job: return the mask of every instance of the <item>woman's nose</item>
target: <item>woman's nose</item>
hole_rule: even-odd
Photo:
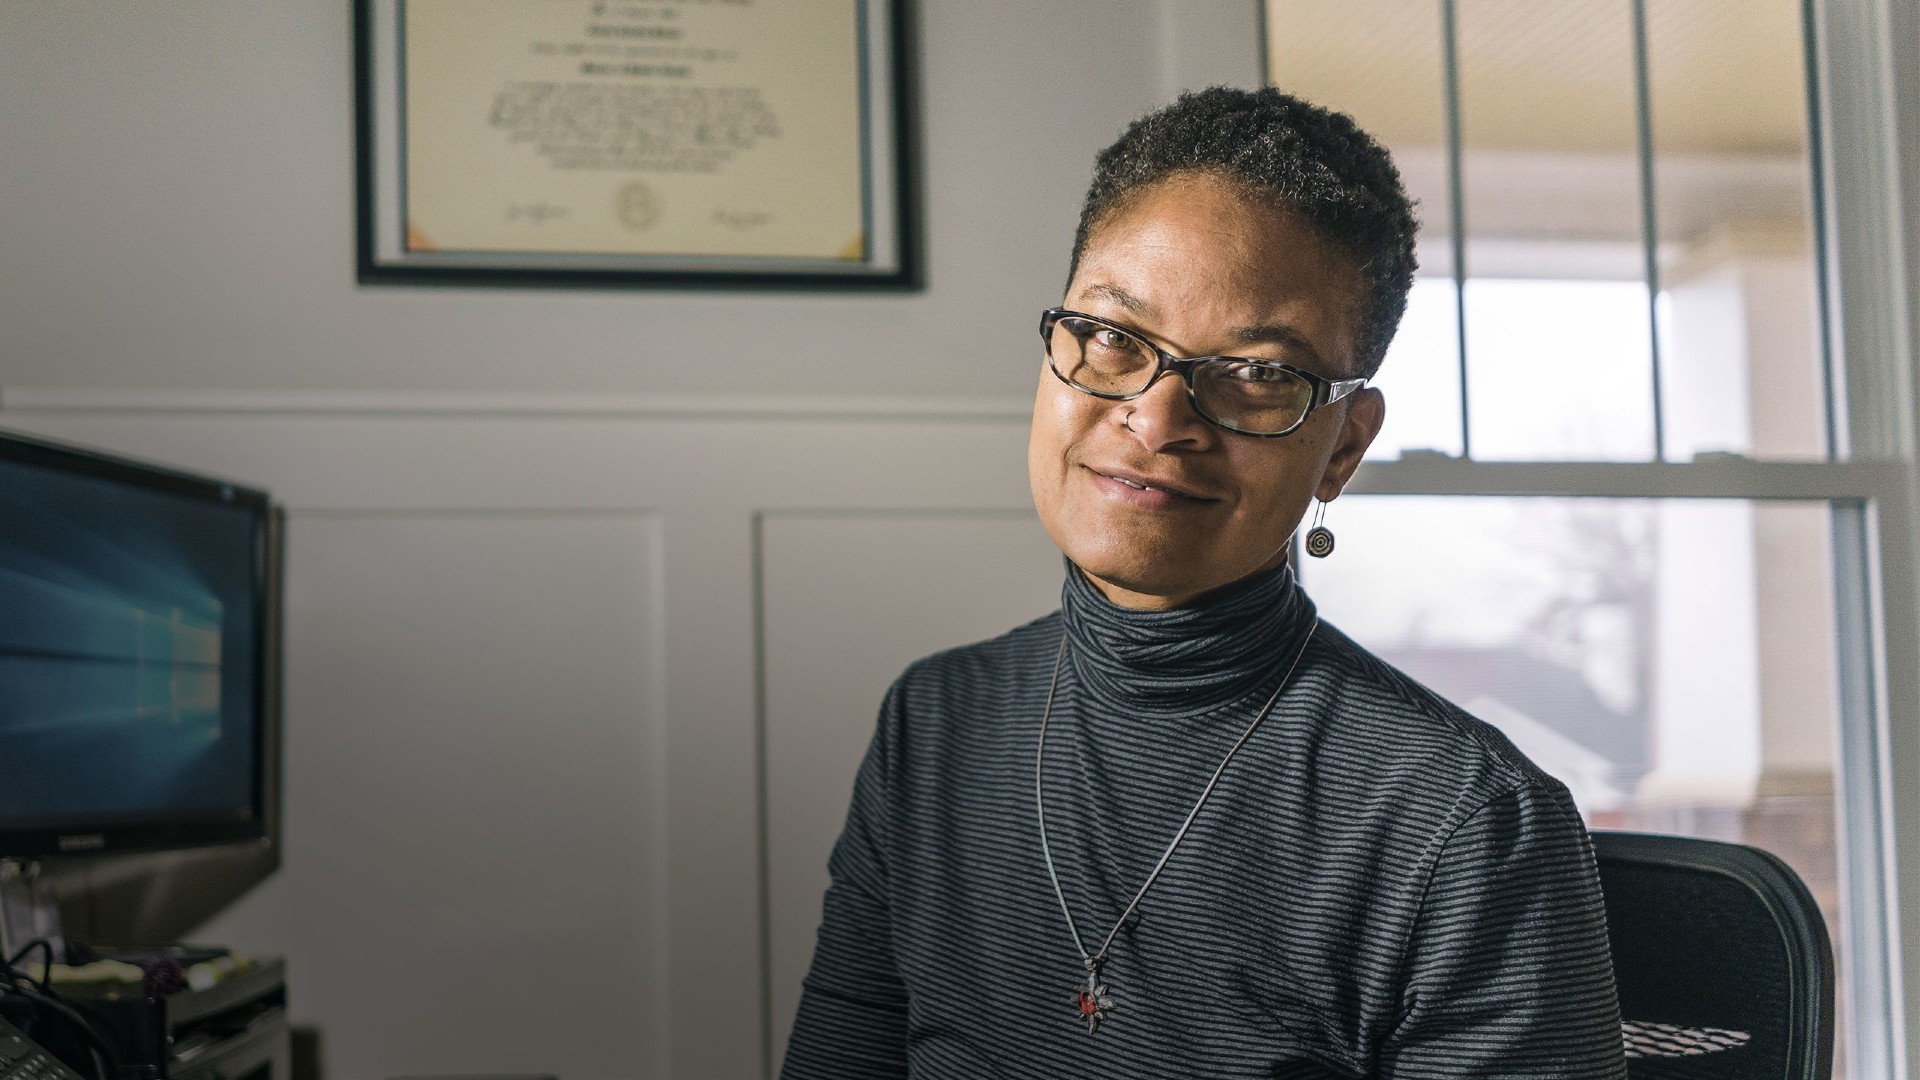
[[[1162,373],[1143,394],[1123,404],[1133,407],[1130,413],[1123,414],[1123,423],[1148,450],[1157,451],[1171,446],[1182,445],[1197,449],[1211,442],[1213,427],[1194,410],[1186,384],[1176,372],[1168,371]]]

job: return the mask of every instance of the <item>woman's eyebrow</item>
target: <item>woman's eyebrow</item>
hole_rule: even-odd
[[[1302,352],[1308,360],[1317,364],[1321,358],[1309,339],[1294,327],[1282,324],[1271,324],[1236,328],[1228,334],[1237,345],[1276,344]],[[1081,295],[1089,297],[1103,297],[1116,303],[1136,317],[1151,321],[1157,317],[1158,311],[1153,305],[1113,284],[1105,282],[1093,282],[1083,287]]]
[[[1102,296],[1117,303],[1131,313],[1142,318],[1151,319],[1157,314],[1156,309],[1150,304],[1115,285],[1103,282],[1096,282],[1083,287],[1082,294]]]
[[[1240,345],[1275,344],[1303,351],[1310,358],[1318,360],[1319,356],[1306,336],[1291,326],[1276,324],[1235,328],[1229,335]]]

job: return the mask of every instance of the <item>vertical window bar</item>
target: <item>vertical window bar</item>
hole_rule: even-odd
[[[1456,337],[1460,390],[1460,422],[1462,459],[1471,459],[1465,293],[1466,281],[1466,235],[1463,188],[1463,156],[1456,0],[1441,0],[1442,54],[1445,110],[1452,273],[1455,290]]]
[[[1658,242],[1648,36],[1644,0],[1631,0],[1631,12],[1637,136],[1641,186],[1642,238],[1649,316],[1654,461],[1665,461],[1660,328],[1658,301],[1660,282],[1657,246]]]
[[[1835,363],[1834,297],[1832,292],[1824,145],[1814,3],[1805,1],[1801,6],[1804,79],[1806,94],[1806,137],[1817,309],[1818,343],[1821,366],[1821,385],[1826,427],[1826,451],[1829,462],[1842,459],[1843,427],[1847,420],[1839,405],[1839,372]]]
[[[1899,954],[1890,931],[1890,900],[1896,888],[1888,876],[1897,856],[1886,823],[1893,821],[1881,663],[1877,642],[1881,640],[1870,583],[1881,580],[1873,553],[1877,542],[1873,508],[1857,500],[1835,501],[1830,510],[1839,687],[1837,840],[1843,916],[1837,948],[1845,957],[1844,1013],[1836,1019],[1843,1029],[1848,1075],[1856,1080],[1887,1080],[1900,1074],[1894,1056],[1900,1037],[1900,1019],[1896,1016]]]

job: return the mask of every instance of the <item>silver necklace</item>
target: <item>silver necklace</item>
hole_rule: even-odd
[[[1115,937],[1160,874],[1189,829],[1230,761],[1268,714],[1301,659],[1320,621],[1315,617],[1275,691],[1242,735],[1236,740],[1213,773],[1193,807],[1152,870],[1098,950],[1090,955],[1084,946],[1062,891],[1051,855],[1046,832],[1042,776],[1047,723],[1068,638],[1063,632],[1041,721],[1036,759],[1036,802],[1043,858],[1065,920],[1085,970],[1085,982],[1076,992],[1073,999],[1079,1018],[1086,1023],[1089,1034],[1093,1034],[1106,1013],[1115,1008],[1107,987],[1100,982],[1100,971]]]

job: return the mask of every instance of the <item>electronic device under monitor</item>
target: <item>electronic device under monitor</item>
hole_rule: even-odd
[[[0,857],[194,847],[269,837],[278,797],[278,516],[266,493],[172,470],[0,432]]]

